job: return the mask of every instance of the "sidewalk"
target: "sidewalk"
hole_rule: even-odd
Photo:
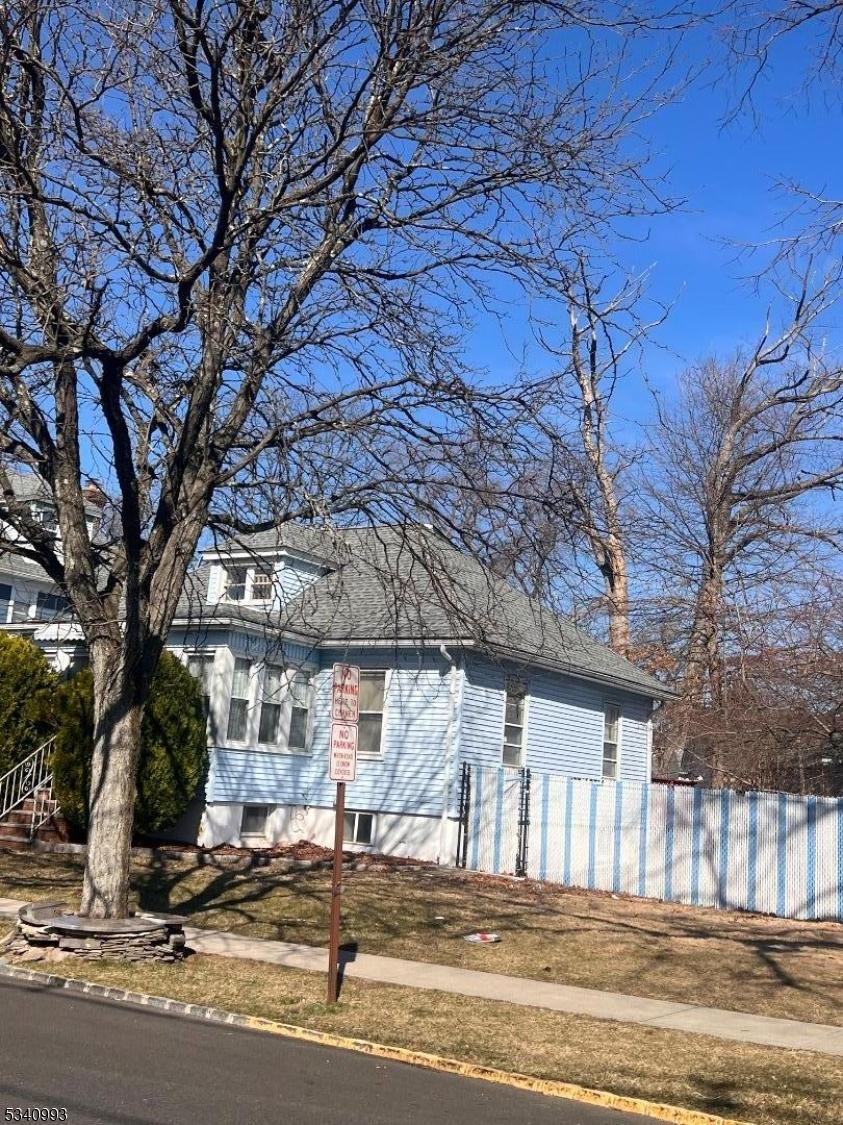
[[[367,954],[346,954],[343,969],[344,975],[360,980],[439,991],[622,1022],[707,1035],[723,1039],[843,1057],[843,1027],[809,1023],[558,984],[498,974]],[[327,949],[311,946],[245,937],[222,931],[185,927],[188,945],[197,952],[257,961],[310,971],[327,971]],[[23,902],[0,898],[0,916],[15,917]]]

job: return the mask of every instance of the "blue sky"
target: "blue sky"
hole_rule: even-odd
[[[748,270],[726,243],[759,242],[773,238],[793,201],[776,185],[792,179],[816,190],[830,190],[843,198],[843,154],[840,99],[824,97],[821,85],[805,90],[807,44],[797,36],[781,44],[755,93],[755,116],[746,113],[724,125],[734,101],[734,83],[723,69],[723,53],[702,30],[682,43],[683,62],[701,71],[700,77],[672,104],[648,121],[646,136],[662,167],[668,168],[671,194],[686,201],[680,212],[651,220],[637,232],[643,242],[618,243],[617,252],[631,271],[650,269],[649,295],[673,308],[645,352],[643,366],[649,383],[668,397],[677,374],[688,364],[714,352],[727,355],[740,343],[755,340],[763,324],[767,303],[742,276]],[[499,328],[483,321],[469,344],[471,358],[488,366],[491,376],[502,376],[513,360],[503,350]],[[627,417],[643,420],[650,408],[640,380],[631,378],[622,389],[616,404]],[[528,328],[514,309],[502,334],[512,354],[521,355]],[[531,360],[541,364],[541,355],[534,349]],[[708,60],[719,52],[719,64]]]

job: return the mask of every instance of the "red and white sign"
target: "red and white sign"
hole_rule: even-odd
[[[356,778],[356,770],[358,735],[357,725],[352,723],[341,723],[333,722],[331,729],[330,756],[330,780],[340,782],[353,782]]]
[[[331,719],[337,723],[357,723],[359,711],[360,670],[358,666],[336,662],[333,666],[332,701]]]

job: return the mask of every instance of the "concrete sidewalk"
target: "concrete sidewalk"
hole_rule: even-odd
[[[344,974],[351,978],[414,988],[432,990],[658,1028],[702,1034],[728,1040],[843,1056],[843,1027],[823,1025],[577,987],[448,966],[358,953],[344,955]],[[185,927],[189,947],[199,952],[262,962],[310,971],[327,971],[327,949],[241,936],[222,931]],[[15,917],[23,902],[0,898],[0,916]]]

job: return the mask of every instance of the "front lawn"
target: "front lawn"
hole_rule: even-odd
[[[843,1026],[843,925],[803,923],[548,887],[536,884],[435,871],[389,869],[348,873],[345,884],[343,941],[356,942],[361,951],[524,976],[551,981]],[[142,908],[185,913],[195,925],[319,946],[326,944],[330,873],[322,870],[285,874],[270,866],[244,870],[208,867],[158,859],[134,867],[135,900]],[[76,896],[81,881],[81,859],[51,854],[0,852],[0,896],[24,899]],[[499,931],[503,939],[499,945],[476,947],[462,940],[466,933],[479,929]]]

